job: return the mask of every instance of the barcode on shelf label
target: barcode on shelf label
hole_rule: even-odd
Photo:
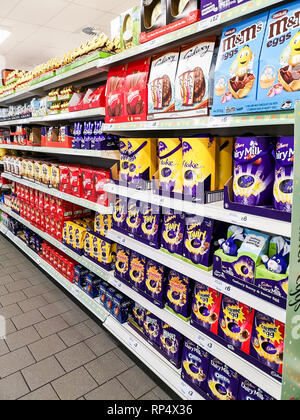
[[[187,384],[183,381],[181,381],[180,386],[180,390],[183,395],[184,395],[187,400],[195,400],[197,397],[197,393]]]
[[[245,225],[246,223],[248,226],[249,220],[249,216],[245,214],[237,212],[231,212],[229,215],[231,223],[236,223],[240,224],[240,223]]]
[[[121,291],[122,289],[122,282],[115,278],[113,278],[112,281],[112,285],[116,288]]]
[[[199,335],[197,338],[197,344],[199,344],[203,349],[208,351],[209,353],[213,348],[213,344],[209,338],[202,335]]]
[[[163,205],[165,202],[165,198],[157,196],[153,196],[153,204],[158,205]]]
[[[41,260],[38,256],[35,260],[35,262],[38,266],[39,265],[41,264]]]
[[[230,116],[224,116],[220,117],[209,117],[208,124],[209,128],[217,128],[228,127],[230,126],[232,121],[232,117]]]
[[[128,343],[131,348],[136,352],[139,350],[139,344],[133,337],[129,337],[128,339]]]
[[[119,235],[117,235],[116,240],[117,243],[122,244],[126,244],[126,238]]]

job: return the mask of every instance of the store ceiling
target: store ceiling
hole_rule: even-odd
[[[110,22],[122,12],[138,4],[140,0],[14,0],[0,0],[0,29],[9,30],[12,34],[0,47],[0,54],[6,58],[6,68],[30,70],[36,65],[47,61],[56,56],[62,57],[66,52],[78,46],[89,37],[81,33],[82,28],[89,26],[97,26],[110,37]]]

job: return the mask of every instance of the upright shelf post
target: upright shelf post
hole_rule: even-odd
[[[283,377],[282,400],[292,400],[290,399],[300,400],[300,214],[299,210],[300,208],[300,102],[296,105],[295,116],[295,151],[294,174],[294,195],[292,225],[291,252],[288,295],[286,321],[285,345],[284,354]]]

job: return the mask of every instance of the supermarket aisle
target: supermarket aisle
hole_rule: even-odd
[[[5,317],[6,333],[6,340],[0,340],[0,400],[14,399],[32,399],[39,400],[67,399],[128,400],[139,399],[146,400],[171,399],[171,397],[133,361],[110,335],[84,312],[9,242],[0,235],[0,316]]]

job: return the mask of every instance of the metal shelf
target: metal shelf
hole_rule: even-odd
[[[75,285],[71,283],[49,264],[41,258],[20,239],[14,235],[2,224],[0,224],[0,232],[8,238],[30,258],[63,287],[102,322],[104,327],[110,332],[137,357],[176,393],[184,400],[204,400],[204,398],[181,380],[180,371],[176,369],[152,347],[125,324],[121,324],[111,316],[107,310],[100,304],[99,299],[93,299]]]
[[[196,23],[157,38],[151,41],[105,59],[96,60],[72,70],[44,81],[21,91],[15,94],[1,98],[0,103],[1,106],[7,106],[35,96],[42,96],[46,91],[69,83],[73,83],[89,79],[99,81],[106,79],[106,73],[109,68],[120,64],[124,62],[132,61],[139,58],[148,56],[175,45],[182,45],[183,42],[192,41],[205,33],[213,33],[220,32],[220,28],[225,25],[260,11],[268,7],[273,6],[283,2],[283,0],[252,0],[248,2]]]
[[[134,133],[142,131],[149,131],[154,133],[154,134],[160,131],[186,131],[205,130],[243,128],[248,127],[281,126],[293,126],[295,122],[295,116],[293,112],[280,112],[276,113],[259,113],[243,115],[236,115],[213,117],[215,116],[192,118],[178,118],[179,114],[174,113],[174,118],[154,121],[135,122],[108,124],[104,124],[102,128],[103,132],[120,134],[130,132]]]
[[[47,115],[39,117],[33,117],[22,119],[2,121],[0,123],[0,127],[4,127],[16,125],[42,124],[48,122],[57,122],[62,121],[77,120],[95,118],[103,119],[105,116],[105,108],[94,108],[92,109],[73,112],[67,112],[59,114],[55,114]]]
[[[17,177],[7,173],[3,173],[1,176],[12,181],[43,192],[58,198],[81,206],[102,214],[113,214],[113,206],[105,207],[96,203],[84,199],[78,198],[73,196],[59,191],[53,188],[49,188],[43,185],[38,184],[33,181],[28,181],[22,178]]]
[[[116,150],[114,151],[105,151],[89,150],[66,148],[44,147],[24,146],[5,144],[6,145],[0,144],[0,149],[23,151],[40,153],[61,155],[65,155],[86,157],[90,157],[103,159],[110,160],[120,160],[120,152]]]
[[[160,250],[155,249],[148,246],[143,243],[133,239],[116,231],[112,230],[107,233],[108,239],[118,243],[167,267],[169,267],[180,273],[187,276],[192,279],[201,283],[218,291],[251,307],[256,310],[260,311],[284,323],[286,320],[286,311],[283,309],[258,297],[244,291],[218,279],[214,278],[212,271],[208,272],[203,270],[176,257],[168,254]]]
[[[101,278],[109,283],[127,296],[147,309],[187,337],[214,356],[218,358],[229,366],[267,392],[275,398],[280,400],[281,385],[267,374],[240,357],[203,333],[202,333],[186,322],[164,309],[160,309],[136,292],[115,278],[113,272],[108,272],[94,263],[84,256],[80,256],[47,234],[34,227],[30,223],[13,212],[8,207],[1,205],[0,210],[8,214],[56,247],[87,268]],[[204,275],[200,277],[202,283],[207,284],[205,274],[208,274],[207,278],[211,279],[207,286],[215,288],[221,292],[247,304],[250,303],[242,301],[243,295],[236,295],[241,292],[233,288],[228,291],[228,285],[222,283],[215,279],[209,274],[204,272]],[[259,309],[266,313],[267,305],[259,306]],[[108,235],[108,237],[113,239],[115,235]],[[246,294],[249,299],[253,297]],[[178,268],[173,266],[174,270]]]
[[[104,188],[109,193],[126,197],[138,200],[178,211],[222,221],[227,223],[240,225],[247,228],[251,228],[277,235],[281,235],[287,237],[291,237],[291,223],[275,220],[269,218],[261,217],[235,211],[225,209],[222,201],[210,204],[198,204],[183,200],[160,196],[155,194],[151,190],[145,191],[137,190],[112,183],[108,183]]]

